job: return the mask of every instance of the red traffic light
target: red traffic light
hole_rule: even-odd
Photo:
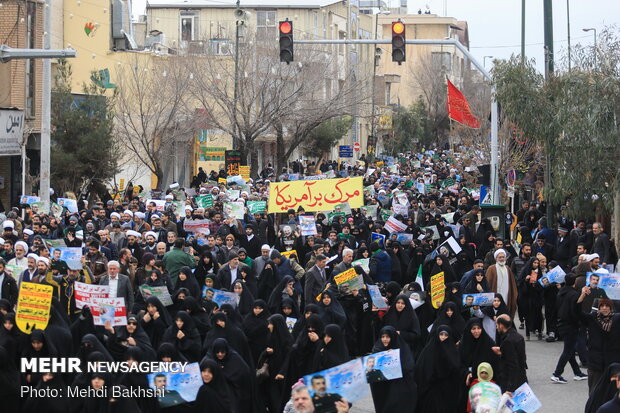
[[[282,22],[280,22],[279,29],[281,34],[290,34],[292,30],[292,26],[290,22],[286,21]]]
[[[398,21],[392,23],[392,30],[393,34],[403,34],[405,30],[405,26],[402,22]]]

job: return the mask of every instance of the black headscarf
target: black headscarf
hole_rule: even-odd
[[[486,279],[483,269],[476,269],[473,271],[473,275],[470,281],[465,288],[464,292],[467,294],[473,294],[489,292],[490,288]],[[482,281],[478,282],[475,275],[482,274]],[[484,289],[481,291],[478,290],[478,284]]]
[[[242,325],[243,331],[247,338],[255,365],[257,365],[260,354],[262,353],[267,346],[267,341],[269,333],[267,325],[270,314],[266,304],[263,300],[259,299],[254,301],[252,309],[245,317]],[[262,312],[258,315],[255,315],[254,308],[261,308]]]
[[[402,378],[393,380],[379,382],[370,384],[375,411],[379,413],[404,412],[411,412],[415,407],[417,400],[417,388],[414,378],[415,367],[414,363],[414,359],[408,345],[392,326],[385,326],[380,330],[378,338],[371,352],[375,353],[399,348]],[[386,334],[390,339],[389,345],[385,346],[380,338]]]
[[[228,413],[232,411],[232,405],[230,389],[223,371],[215,360],[207,359],[200,363],[200,371],[209,370],[213,377],[209,383],[203,383],[199,389],[194,404],[195,411],[199,412],[206,411],[214,413]]]
[[[320,315],[325,325],[330,324],[336,324],[343,328],[345,327],[346,319],[346,314],[341,304],[336,298],[335,294],[330,290],[325,290],[321,295],[321,299],[319,303],[320,311]],[[323,297],[329,296],[331,300],[330,305],[325,305],[323,302]]]
[[[461,364],[455,338],[450,327],[446,325],[439,325],[431,335],[429,341],[421,353],[417,363],[415,375],[419,393],[418,410],[426,412],[449,413],[457,411],[461,378],[460,374]],[[439,337],[440,333],[447,333],[449,337],[442,342]],[[449,397],[445,397],[445,393],[449,388],[452,392]]]
[[[174,344],[168,342],[164,342],[157,348],[157,361],[163,361],[163,358],[170,358],[170,361],[179,362],[186,362],[187,360],[177,349]]]
[[[349,354],[343,334],[343,329],[339,326],[334,324],[330,324],[325,327],[325,331],[322,345],[318,348],[314,357],[313,370],[320,371],[328,369],[344,363],[350,360]],[[330,336],[331,340],[327,343],[325,343],[325,338]]]
[[[5,349],[0,345],[0,399],[2,402],[3,410],[9,412],[17,412],[20,400],[20,380],[19,373],[13,359]]]
[[[613,363],[609,365],[596,384],[587,401],[585,409],[585,413],[596,413],[601,406],[610,400],[617,396],[618,391],[617,389],[616,382],[609,380],[615,375],[620,374],[620,363]]]
[[[304,314],[300,316],[294,326],[292,333],[294,340],[297,340],[300,335],[301,334],[305,333],[307,324],[307,319],[306,314],[310,314],[319,315],[321,310],[317,304],[312,303],[306,305],[304,309]]]
[[[89,355],[94,352],[99,352],[105,356],[106,361],[112,362],[113,358],[108,350],[95,335],[91,334],[87,334],[82,338],[79,350],[78,351],[78,355],[82,363],[83,371],[85,366]]]
[[[239,280],[236,280],[233,284],[231,291],[234,291],[234,287],[237,285],[241,286],[242,290],[239,301],[237,306],[237,310],[242,317],[246,315],[252,311],[254,300],[255,300],[246,283]]]
[[[286,373],[281,371],[285,357],[287,356],[293,344],[293,338],[288,329],[286,323],[284,316],[277,314],[269,316],[268,323],[273,326],[272,332],[269,333],[267,342],[267,346],[273,349],[273,353],[270,358],[269,364],[270,368],[270,376],[274,377],[278,374],[284,374]]]
[[[384,325],[394,327],[409,346],[412,352],[414,349],[414,344],[421,334],[419,321],[417,315],[412,306],[408,296],[404,294],[399,294],[396,299],[383,318]],[[403,310],[399,312],[396,308],[396,301],[402,300],[405,306]]]
[[[285,318],[288,317],[292,318],[299,319],[300,315],[299,309],[296,303],[289,297],[284,297],[286,298],[283,298],[280,306],[279,313],[282,314]],[[288,307],[292,309],[292,311],[290,315],[285,315],[283,309]]]
[[[494,340],[486,333],[483,327],[483,323],[481,319],[474,317],[467,322],[459,348],[462,364],[472,374],[473,378],[477,378],[477,370],[479,363],[486,362],[492,366],[494,371],[498,371],[498,357],[491,349],[495,344]],[[479,338],[477,339],[472,335],[471,330],[474,326],[478,326],[482,330]]]
[[[401,287],[400,284],[395,281],[391,281],[386,284],[385,290],[386,292],[386,296],[388,300],[388,305],[392,306],[394,302],[401,291]]]
[[[253,367],[251,352],[245,334],[236,326],[231,324],[227,315],[223,312],[218,312],[212,315],[212,328],[207,334],[203,343],[202,348],[203,354],[210,350],[216,340],[223,337],[227,342],[236,352],[242,356],[244,361],[249,365]],[[218,321],[223,321],[225,324],[224,328],[217,324]]]
[[[197,362],[200,358],[200,354],[201,338],[192,318],[186,311],[180,311],[176,314],[174,323],[166,330],[163,339],[164,342],[172,343],[176,347],[180,354],[190,362]],[[183,338],[178,338],[179,330],[184,334]],[[182,325],[180,329],[176,321],[181,321]]]
[[[494,298],[498,298],[501,302],[499,307],[496,309],[492,306],[486,306],[482,308],[482,312],[486,315],[493,319],[500,315],[506,314],[510,314],[507,306],[504,300],[502,295],[498,293],[495,293]]]
[[[289,283],[295,283],[295,281],[291,275],[285,275],[276,286],[271,294],[269,298],[268,305],[269,309],[272,313],[276,313],[279,311],[282,301],[286,298],[296,298],[295,292],[293,288],[293,297],[289,296],[285,291],[286,287]]]
[[[255,382],[255,373],[247,364],[242,357],[230,346],[226,339],[219,338],[214,341],[212,346],[206,357],[202,361],[209,359],[213,359],[222,371],[230,387],[233,403],[236,408],[234,411],[243,412],[252,412],[252,397],[254,396]],[[225,356],[221,359],[216,358],[218,353],[225,353]]]
[[[127,317],[127,322],[137,322],[136,328],[133,333],[129,333],[126,326],[119,326],[115,327],[115,337],[108,341],[107,345],[110,352],[115,359],[119,361],[125,359],[125,353],[134,348],[139,349],[143,354],[143,359],[146,361],[154,360],[156,354],[152,346],[149,338],[139,322],[137,316],[133,314],[129,314]],[[127,343],[128,337],[132,337],[136,343],[136,346],[131,346]]]
[[[146,373],[136,372],[128,372],[120,376],[118,380],[118,385],[123,385],[130,389],[149,389],[150,387]],[[143,413],[159,411],[159,405],[157,399],[153,397],[138,397],[134,399]],[[124,361],[130,360],[134,360],[138,362],[146,361],[140,347],[134,346],[128,348],[124,355]]]
[[[457,278],[452,267],[449,262],[449,258],[445,255],[439,254],[434,259],[435,263],[433,265],[431,273],[433,275],[442,272],[444,273],[444,283],[447,285],[457,281]],[[442,264],[440,266],[437,262],[437,258],[442,260]]]
[[[175,288],[177,291],[182,288],[186,288],[190,293],[190,295],[196,298],[200,298],[201,290],[197,280],[196,279],[193,272],[190,267],[185,266],[180,269],[179,273],[183,273],[186,277],[186,280],[181,280],[179,276]]]
[[[61,395],[65,391],[66,387],[64,382],[59,374],[54,374],[52,378],[47,381],[43,381],[43,376],[41,376],[39,381],[36,385],[36,389],[46,396],[40,397],[31,397],[26,400],[20,412],[27,413],[37,413],[43,411],[53,413],[66,413],[70,408],[69,399],[61,397],[52,397],[48,395],[47,391],[59,391]],[[3,411],[5,407],[3,398]],[[10,410],[5,411],[10,412]]]
[[[211,326],[209,314],[207,313],[196,298],[190,296],[185,298],[181,307],[181,310],[187,311],[191,316],[203,340],[207,333]]]
[[[449,302],[444,302],[440,310],[431,330],[431,337],[439,326],[445,325],[449,327],[451,335],[455,340],[455,342],[459,341],[462,337],[465,326],[465,322],[456,305],[452,302],[448,301]],[[447,316],[447,309],[451,309],[453,312],[452,316]]]
[[[268,301],[277,284],[278,276],[278,270],[277,266],[273,261],[269,260],[265,264],[264,268],[261,273],[258,282],[258,298]]]

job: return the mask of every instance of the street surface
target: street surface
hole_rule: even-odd
[[[534,340],[526,343],[527,360],[529,368],[527,372],[529,383],[534,392],[541,402],[542,406],[538,413],[546,412],[577,413],[583,412],[588,396],[587,380],[577,382],[573,380],[572,368],[567,364],[563,376],[569,382],[565,384],[556,384],[551,382],[550,378],[562,350],[563,342],[548,343],[544,341]],[[351,413],[367,413],[374,412],[372,398],[368,397],[354,404]],[[522,335],[524,330],[518,330]],[[585,367],[581,371],[586,372]]]

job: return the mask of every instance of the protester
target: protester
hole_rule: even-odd
[[[563,340],[564,350],[554,374],[560,383],[563,366],[576,351],[587,368],[589,388],[593,396],[614,362],[620,361],[620,326],[601,264],[614,264],[613,242],[600,222],[544,216],[540,199],[522,202],[514,232],[500,219],[500,228],[479,206],[476,166],[467,154],[444,150],[400,154],[399,158],[379,157],[354,163],[326,161],[319,165],[297,161],[283,172],[268,168],[250,172],[259,178],[233,177],[227,171],[201,171],[189,189],[174,183],[164,191],[77,196],[78,213],[60,204],[61,213],[24,207],[7,213],[0,253],[0,394],[10,407],[18,357],[78,356],[83,360],[199,362],[200,375],[192,378],[196,386],[193,400],[185,400],[176,389],[168,388],[164,400],[138,398],[126,411],[144,412],[193,410],[237,413],[348,411],[352,406],[329,388],[329,373],[323,373],[354,358],[399,349],[401,378],[391,379],[371,359],[365,366],[367,377],[378,380],[369,384],[376,411],[459,413],[467,410],[467,389],[478,381],[495,379],[504,391],[514,391],[527,380],[526,342],[511,321],[519,320],[528,341],[532,333],[540,340],[546,327],[547,341]],[[360,200],[324,204],[318,212],[299,194],[279,210],[271,210],[270,183],[308,179],[360,178]],[[77,382],[82,389],[94,389],[113,382],[128,388],[153,386],[145,373],[63,375],[24,374],[20,378],[29,388],[49,389]],[[26,334],[16,310],[24,282],[52,287],[54,299],[47,326]],[[84,289],[104,288],[107,298],[124,298],[124,309],[114,308],[114,319],[103,322],[95,302],[85,306],[80,298]],[[68,399],[69,409],[61,401],[49,407],[79,413],[129,407],[126,400]],[[559,265],[568,275],[560,290],[560,281],[542,286],[549,271]],[[43,410],[30,396],[17,401],[21,408]],[[323,376],[323,382],[292,385],[305,375]],[[612,400],[613,393],[597,399],[597,408]],[[256,212],[257,202],[267,202],[266,212]],[[484,305],[468,305],[481,293]],[[118,324],[117,310],[125,310]],[[333,191],[321,203],[341,192]]]

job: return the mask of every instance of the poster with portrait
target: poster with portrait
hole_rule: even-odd
[[[90,307],[93,318],[93,325],[104,326],[106,321],[110,321],[113,326],[122,326],[127,325],[127,314],[124,297],[118,297],[116,298],[101,298],[94,300]]]
[[[194,401],[196,399],[199,389],[203,384],[198,363],[191,363],[186,365],[183,372],[169,372],[151,373],[147,375],[149,386],[153,389],[164,389],[164,395],[158,397],[158,401],[161,408],[165,408],[179,405]]]
[[[223,204],[224,219],[238,219],[242,220],[244,218],[245,210],[245,206],[243,202],[228,202]]]
[[[388,305],[381,294],[379,287],[376,285],[367,284],[367,288],[369,292],[372,302],[373,306],[380,310],[384,310],[388,309]]]
[[[240,297],[236,293],[209,288],[205,286],[203,289],[203,297],[208,301],[212,301],[217,304],[220,309],[223,304],[229,304],[236,308],[238,304]]]
[[[365,371],[360,358],[358,358],[332,368],[304,376],[304,381],[308,387],[314,403],[315,412],[334,412],[334,402],[344,399],[349,402],[354,402],[368,396],[368,392],[369,388],[367,384]]]
[[[402,372],[400,360],[400,349],[393,349],[377,353],[376,353],[363,357],[364,371],[366,375],[366,379],[368,383],[374,383],[402,378]]]
[[[494,293],[478,293],[474,294],[462,294],[462,303],[463,307],[480,306],[491,306],[493,302],[494,298]]]
[[[564,270],[562,269],[560,265],[558,265],[555,267],[537,281],[544,287],[548,287],[554,284],[552,283],[560,284],[565,281],[566,274]]]
[[[479,413],[496,412],[499,406],[502,394],[500,387],[496,384],[491,382],[479,382],[470,388],[469,393],[469,400],[472,412]]]
[[[620,273],[612,273],[608,274],[588,272],[586,278],[586,285],[590,287],[590,281],[592,277],[599,276],[599,282],[598,287],[604,290],[608,297],[613,300],[620,300]]]
[[[316,218],[313,216],[303,215],[299,215],[299,224],[302,236],[318,235],[316,227]]]

